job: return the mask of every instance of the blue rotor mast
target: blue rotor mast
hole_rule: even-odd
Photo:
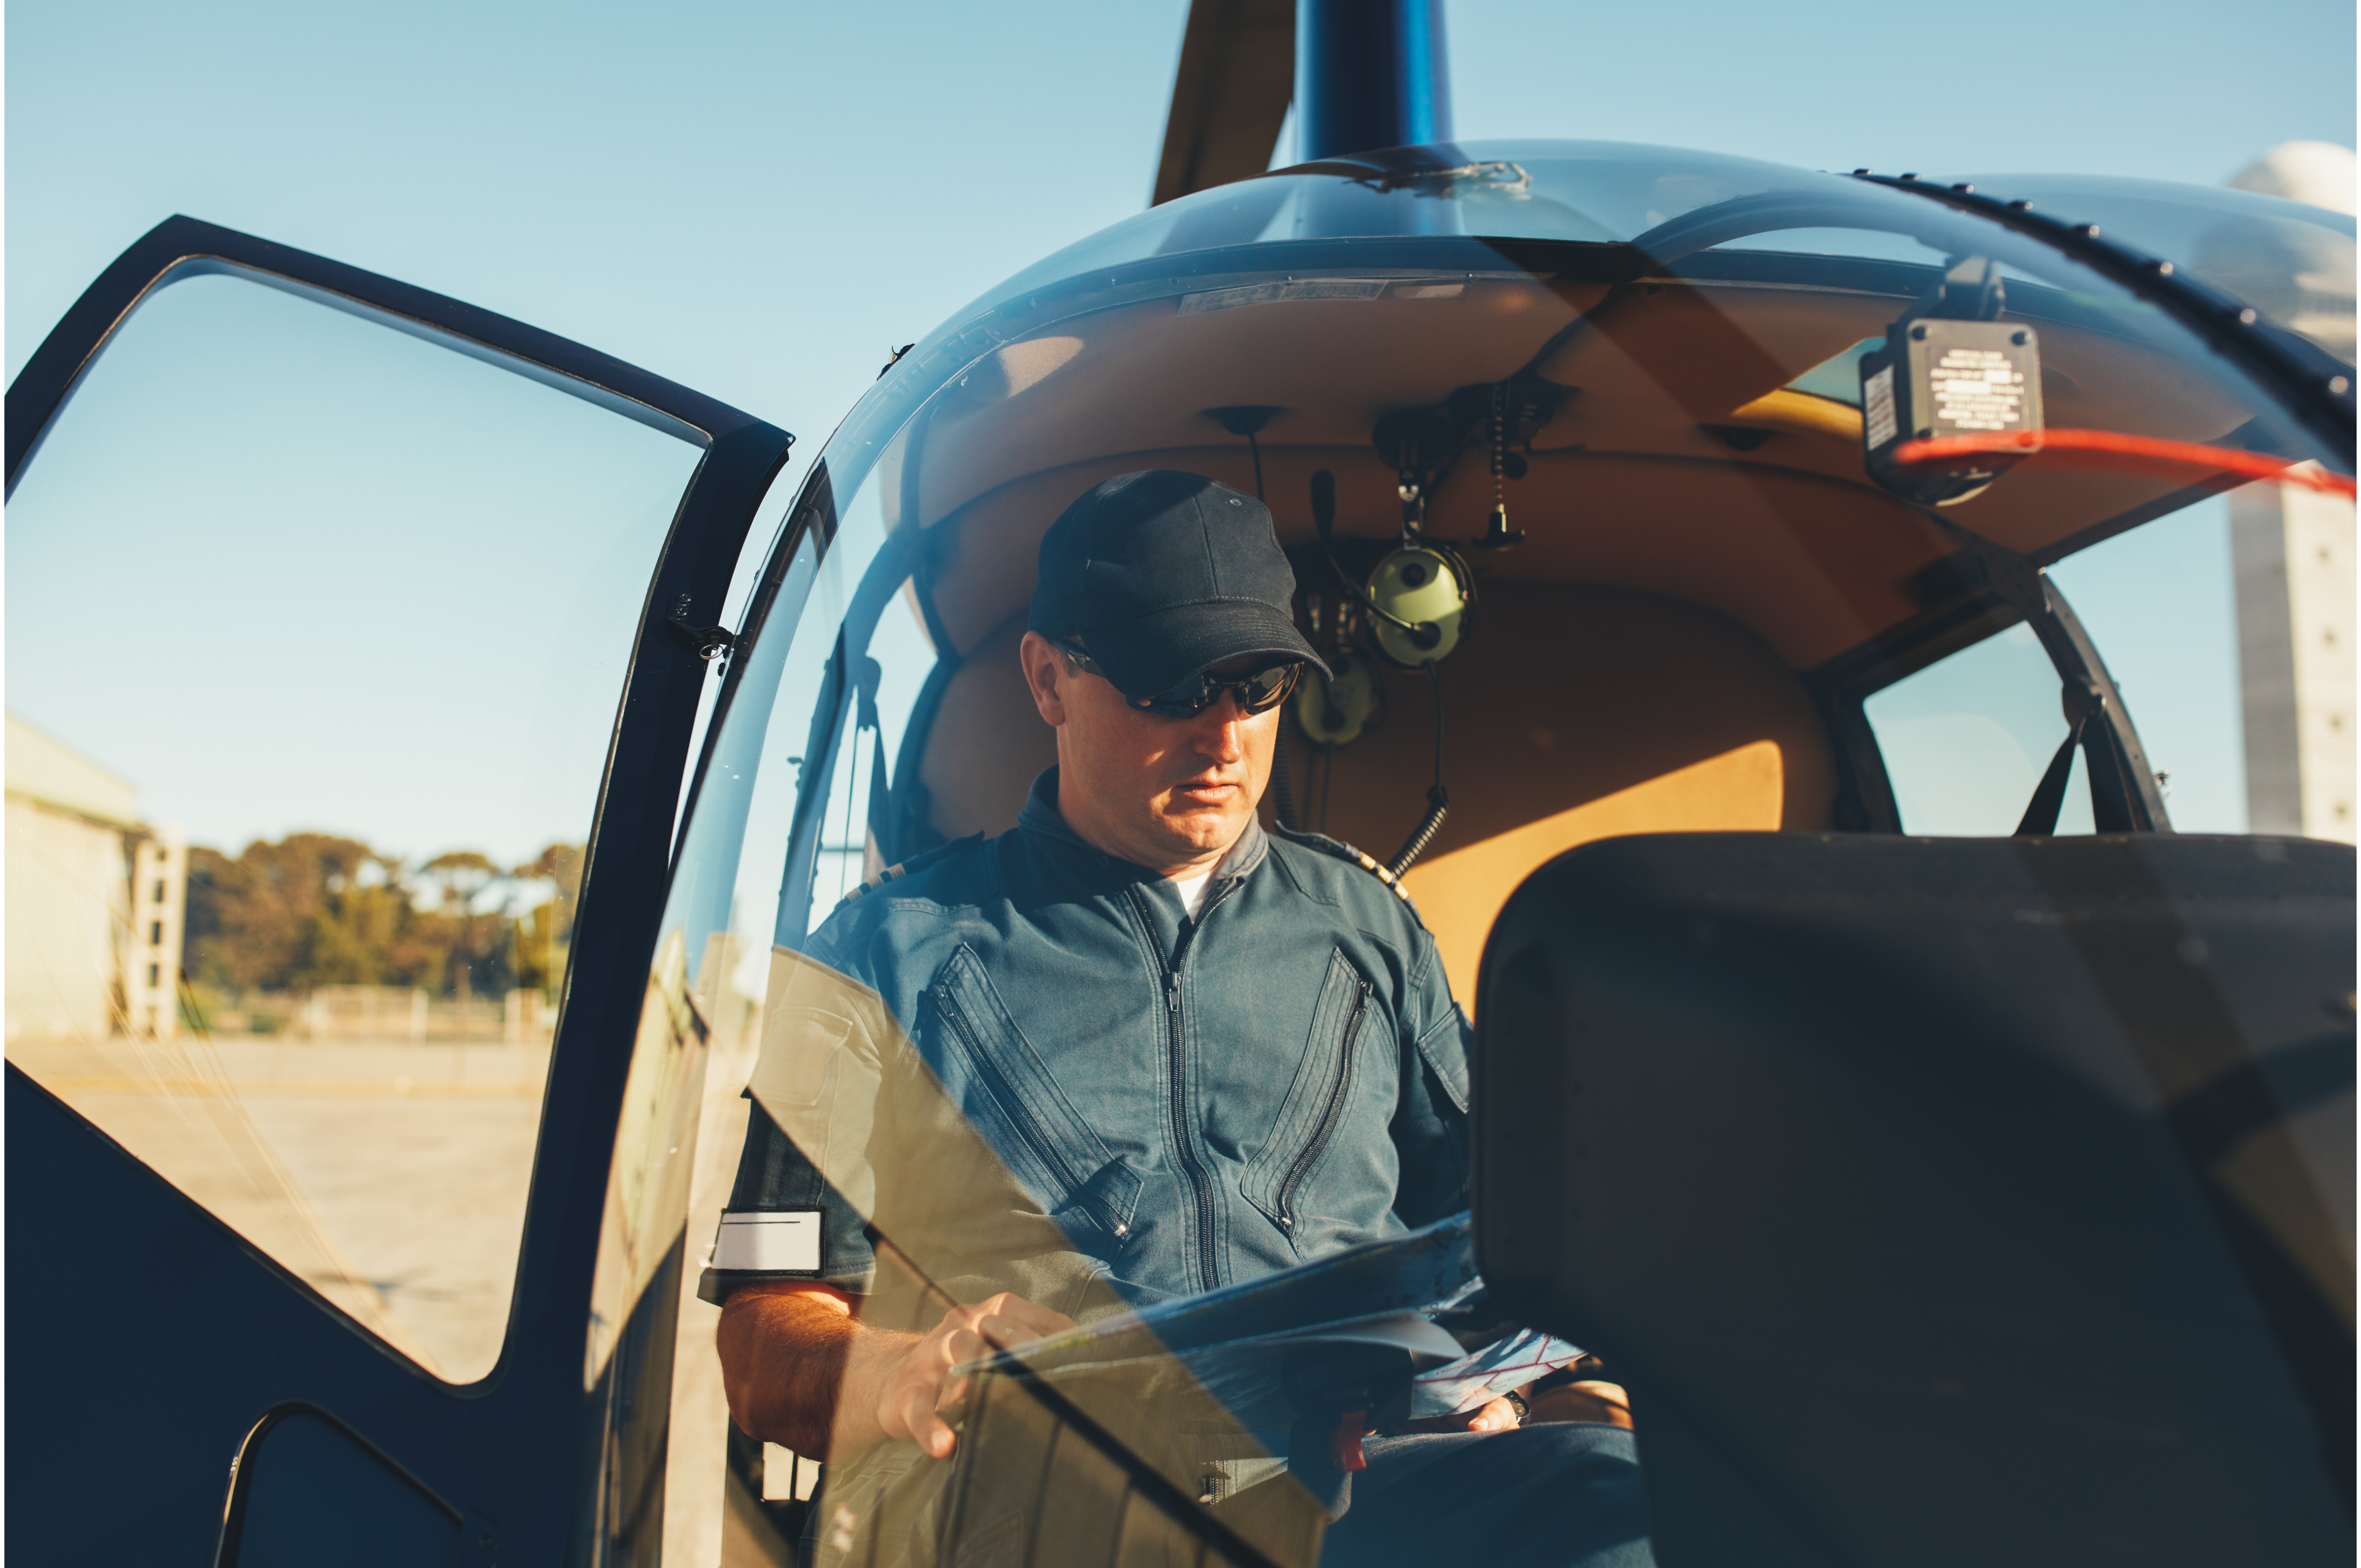
[[[1186,25],[1150,205],[1257,175],[1271,167],[1291,104],[1298,126],[1297,145],[1283,161],[1299,162],[1450,140],[1452,131],[1443,0],[1193,0]]]
[[[1299,160],[1307,161],[1383,148],[1445,142],[1453,137],[1443,0],[1297,0],[1295,104]]]

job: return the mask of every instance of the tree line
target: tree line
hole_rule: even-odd
[[[199,845],[190,850],[183,965],[190,981],[220,994],[302,993],[326,984],[421,986],[436,995],[500,995],[511,989],[555,991],[570,940],[581,869],[581,847],[555,842],[528,862],[506,868],[477,850],[449,851],[415,865],[351,838],[296,832],[276,842],[256,840],[234,857]],[[517,907],[529,893],[544,895],[527,908]]]

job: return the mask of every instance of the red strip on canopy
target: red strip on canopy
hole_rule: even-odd
[[[2146,470],[2159,466],[2179,466],[2300,485],[2351,499],[2356,495],[2354,477],[2330,472],[2312,463],[2292,464],[2289,459],[2231,448],[2103,431],[2051,429],[2040,432],[1944,436],[1907,441],[1895,449],[1894,461],[1906,466],[1992,455],[2048,456],[2085,466]]]

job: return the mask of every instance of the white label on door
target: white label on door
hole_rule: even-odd
[[[822,1266],[822,1210],[732,1212],[722,1215],[711,1266],[724,1272],[796,1272],[817,1274]]]

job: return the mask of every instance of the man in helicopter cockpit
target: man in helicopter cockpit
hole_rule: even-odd
[[[703,1293],[724,1303],[719,1340],[732,1417],[745,1431],[831,1461],[818,1541],[840,1559],[896,1478],[917,1481],[961,1442],[941,1409],[951,1367],[1073,1326],[1073,1320],[1211,1290],[1452,1216],[1468,1205],[1467,1031],[1431,938],[1398,888],[1343,845],[1257,824],[1285,700],[1305,664],[1328,668],[1291,620],[1294,578],[1260,501],[1195,475],[1148,471],[1110,479],[1075,501],[1045,535],[1020,659],[1038,714],[1056,729],[1058,766],[1038,779],[1013,832],[960,840],[894,870],[839,908],[800,953],[776,957],[749,1140]],[[1322,1554],[1325,1562],[1648,1563],[1645,1508],[1629,1423],[1544,1360],[1526,1369],[1558,1389],[1472,1395],[1469,1409],[1378,1431]],[[761,1219],[802,1207],[824,1212],[817,1268],[760,1252]],[[962,1125],[1030,1196],[961,1204],[990,1183],[959,1156]],[[767,1065],[781,1018],[827,1043],[804,1067]],[[880,1310],[886,1276],[922,1274],[934,1292],[924,1310]],[[858,1490],[835,1486],[853,1455],[900,1452]],[[808,1003],[813,974],[875,1005],[873,1030],[854,1002]],[[935,1112],[909,1111],[896,1069],[929,1079]],[[1235,1470],[1206,1477],[1207,1501],[1261,1477]],[[848,1045],[871,1036],[911,1041],[916,1050]],[[886,1542],[885,1561],[923,1550]]]

